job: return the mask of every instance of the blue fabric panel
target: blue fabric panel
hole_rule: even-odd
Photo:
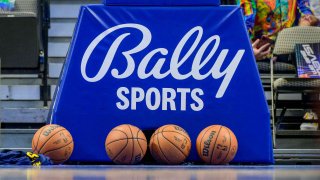
[[[220,0],[103,0],[103,3],[106,5],[137,5],[156,6],[199,6],[197,5],[204,6],[212,5],[215,6],[219,6],[220,4]]]
[[[116,6],[91,5],[82,7],[71,45],[58,87],[50,117],[50,122],[62,125],[70,131],[74,139],[75,147],[71,160],[80,161],[110,161],[105,151],[105,139],[112,128],[121,124],[132,124],[144,130],[154,130],[165,124],[175,124],[180,126],[188,132],[193,143],[189,161],[199,161],[195,145],[196,139],[201,130],[210,125],[219,124],[229,127],[236,134],[239,144],[239,150],[233,162],[273,163],[270,126],[270,116],[269,112],[240,8],[235,6],[170,7]]]

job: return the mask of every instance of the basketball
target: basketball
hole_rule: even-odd
[[[38,130],[33,137],[32,142],[32,149],[34,153],[38,154],[42,154],[47,156],[51,159],[54,164],[60,164],[68,160],[71,155],[73,151],[74,146],[73,139],[71,135],[68,130],[61,126],[59,125],[51,124],[43,127]]]
[[[201,131],[197,138],[196,145],[197,151],[199,156],[205,163],[210,164],[226,164],[233,160],[236,154],[238,147],[238,143],[236,137],[232,131],[228,128],[224,126],[218,125],[213,125],[208,127]]]
[[[179,164],[183,162],[189,155],[191,147],[191,141],[189,136],[187,132],[182,128],[176,125],[166,125],[157,129],[153,134],[150,140],[149,148],[151,153],[151,154],[156,161],[163,164]]]
[[[119,164],[136,164],[138,163],[142,160],[146,153],[147,147],[147,141],[145,136],[143,132],[138,128],[132,125],[126,124],[118,126],[111,130],[106,139],[105,144],[106,151],[109,157],[114,163]]]

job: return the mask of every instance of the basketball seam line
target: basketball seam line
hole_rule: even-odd
[[[114,131],[118,131],[124,133],[125,134],[127,133],[123,131],[118,129],[112,129],[110,132]],[[127,137],[128,137],[128,136],[127,135]]]
[[[185,135],[176,131],[163,131],[159,132],[153,135],[157,135],[164,132],[174,132],[179,134],[185,137],[186,138],[187,138],[191,141],[189,136],[188,138],[189,135],[186,133],[188,135],[188,136],[187,136]],[[165,128],[164,127],[164,129],[165,129]]]
[[[147,141],[145,139],[139,138],[121,138],[123,139],[119,139],[112,141],[105,145],[108,145],[115,142],[123,140],[133,139],[138,140],[142,140]]]
[[[109,144],[105,144],[108,145],[119,140],[129,139],[128,138],[128,137],[124,131],[116,129],[112,129],[109,133],[108,135],[113,131],[118,131],[123,133],[127,138],[118,139],[108,143]],[[107,135],[107,137],[108,137],[108,136]]]
[[[231,137],[230,133],[228,129],[226,129],[229,135],[229,140],[230,144],[229,142],[229,148],[227,153],[224,159],[222,159],[224,160],[219,163],[222,163],[226,160],[231,149]]]
[[[134,153],[134,144],[135,144],[133,139],[132,140],[132,151],[131,155],[130,164],[132,164],[132,161]],[[130,125],[128,125],[129,129],[131,133],[132,137],[133,138],[133,135]]]
[[[202,153],[201,152],[203,149],[201,151],[202,145],[201,146],[202,142],[203,139],[206,134],[211,128],[208,128],[204,133],[200,140],[200,153],[199,151],[198,154],[203,161],[205,159],[203,158],[202,157]],[[200,133],[201,133],[201,132],[200,131]]]
[[[169,164],[170,162],[168,158],[167,160],[167,158],[163,152],[160,145],[159,141],[159,137],[157,134],[156,138],[157,137],[158,146],[163,156],[167,162],[165,163]],[[162,159],[161,157],[160,159]],[[158,134],[159,134],[159,133],[158,132]]]
[[[42,146],[39,150],[39,155],[40,153],[40,152],[42,149],[48,142],[53,136],[64,130],[67,130],[64,128],[61,130],[60,130],[55,133],[49,138],[48,139]]]
[[[72,143],[74,142],[72,140],[71,142],[67,144],[64,146],[51,150],[44,153],[43,152],[44,155],[49,152],[51,152],[57,150],[58,150],[67,146],[71,144]]]
[[[139,146],[143,156],[141,157],[144,157],[143,150],[139,142],[139,140],[137,140]],[[138,133],[137,131],[137,137],[139,137],[139,132],[142,130],[139,129]],[[141,138],[140,137],[140,139],[141,139]],[[147,141],[146,140],[146,142],[147,142]]]
[[[112,161],[118,157],[127,146],[128,142],[128,139],[125,140],[127,140],[126,143],[126,144],[121,150],[115,157],[111,159]],[[126,134],[124,135],[128,137]]]
[[[163,133],[162,132],[162,136],[169,142],[177,148],[185,157],[186,159],[187,157],[187,155],[182,152],[178,146],[172,143],[169,139],[165,137]]]
[[[45,128],[43,128],[40,133],[38,137],[37,143],[35,147],[35,151],[36,151],[38,147],[37,147],[39,142],[40,136],[43,131]]]
[[[210,164],[212,164],[212,159],[215,148],[216,143],[219,136],[220,132],[222,128],[222,126],[220,126],[220,128],[217,134],[217,138],[215,140],[214,147],[213,145],[213,150],[211,154],[210,160]]]

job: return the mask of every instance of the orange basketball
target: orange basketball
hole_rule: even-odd
[[[224,164],[228,163],[233,160],[236,154],[238,147],[238,143],[236,137],[232,131],[228,128],[224,126],[218,125],[213,125],[208,127],[201,131],[197,138],[196,145],[197,150],[198,154],[203,161],[208,164]]]
[[[189,136],[186,131],[182,128],[176,125],[166,125],[157,129],[153,134],[150,140],[149,146],[151,154],[156,161],[160,163],[169,164],[179,164],[183,162],[189,155],[191,147],[191,141]]]
[[[68,130],[61,126],[59,125],[51,124],[43,127],[38,130],[35,134],[32,140],[32,149],[34,153],[38,154],[42,154],[48,156],[52,160],[54,164],[60,164],[68,160],[71,155],[73,151],[74,146],[73,139],[71,135]]]
[[[147,147],[147,141],[145,136],[143,132],[138,128],[134,126],[127,124],[122,125],[118,126],[111,130],[106,139],[105,144],[106,151],[110,159],[117,164],[136,164],[140,162],[142,160],[146,153]]]

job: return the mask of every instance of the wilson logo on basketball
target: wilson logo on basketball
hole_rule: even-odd
[[[203,142],[205,143],[204,144],[203,153],[202,151],[203,156],[208,156],[209,154],[209,149],[211,141],[214,136],[216,132],[215,131],[211,131],[211,132],[207,140]]]
[[[45,136],[49,136],[51,132],[60,127],[62,126],[50,126],[48,129],[43,132],[44,137]]]
[[[137,77],[141,80],[147,80],[151,78],[159,80],[167,78],[171,78],[180,81],[192,78],[197,81],[200,81],[209,78],[217,79],[220,84],[216,94],[214,98],[222,98],[226,91],[245,52],[245,49],[240,49],[229,57],[227,62],[227,56],[230,56],[229,49],[223,49],[219,52],[217,51],[220,45],[221,40],[219,35],[213,35],[208,38],[203,40],[204,29],[200,26],[192,27],[182,38],[177,40],[177,45],[170,56],[171,51],[164,47],[158,47],[145,54],[142,59],[135,59],[135,55],[144,51],[142,50],[149,49],[153,36],[149,29],[141,24],[128,23],[115,26],[106,30],[97,36],[88,46],[82,58],[81,65],[81,75],[86,81],[91,83],[98,82],[109,73],[114,79],[125,79],[133,76]],[[200,88],[173,88],[167,87],[160,89],[154,88],[144,89],[140,87],[119,87],[116,93],[120,101],[115,103],[119,110],[137,110],[137,103],[144,103],[149,110],[155,110],[160,109],[165,111],[169,110],[174,111],[178,110],[183,111],[190,109],[194,111],[201,111],[204,107],[204,103],[201,97],[206,93]],[[115,38],[108,48],[101,67],[97,68],[97,72],[93,72],[87,73],[88,65],[89,60],[93,61],[95,58],[90,58],[93,52],[97,49],[102,49],[96,47],[106,38]],[[138,31],[142,36],[140,43],[133,47],[123,50],[123,44],[128,43],[128,40],[131,36],[137,38],[137,36],[131,35],[130,31]],[[112,62],[120,59],[122,55],[125,60],[126,66],[124,71],[122,66],[117,68]],[[192,64],[189,72],[183,72],[182,67],[188,64]],[[127,31],[120,35],[115,35],[119,32],[122,32]],[[170,65],[163,66],[168,61]],[[209,62],[214,60],[214,64]],[[190,99],[188,103],[186,99]]]
[[[186,133],[186,131],[180,127],[178,126],[174,126],[175,130],[180,131]]]

